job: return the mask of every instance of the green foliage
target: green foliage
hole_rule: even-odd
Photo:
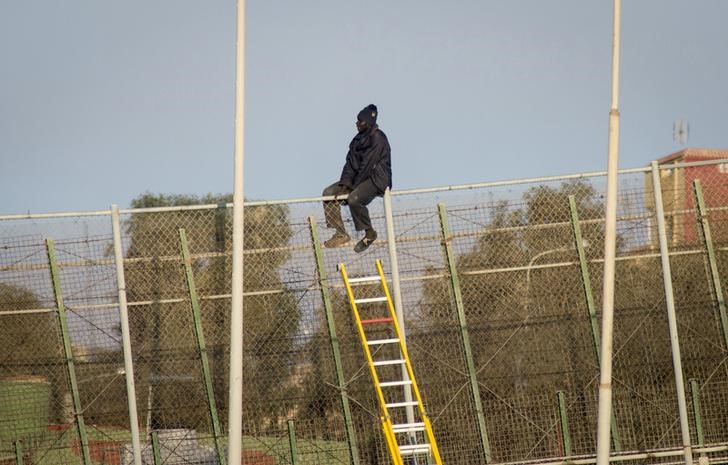
[[[0,342],[0,346],[10,350],[4,350],[0,357],[0,365],[10,370],[13,375],[46,375],[47,369],[45,365],[53,355],[60,354],[60,340],[54,337],[57,332],[53,313],[20,313],[12,315],[2,315],[3,330],[0,334],[4,338]],[[12,284],[0,283],[0,311],[17,311],[39,309],[41,305],[38,299],[32,291]]]
[[[307,351],[312,362],[312,368],[303,379],[305,397],[300,415],[302,419],[310,420],[331,418],[331,414],[339,414],[341,410],[341,399],[337,386],[336,371],[327,321],[325,320],[326,310],[320,307],[316,313],[322,316],[317,332],[307,343]],[[332,292],[330,295],[335,328],[340,346],[357,334],[350,311],[348,301],[343,292]],[[356,373],[365,360],[363,353],[343,353],[340,349],[344,373]],[[346,389],[352,389],[349,384]]]
[[[5,348],[0,355],[0,377],[4,378],[38,376],[50,381],[53,388],[49,421],[59,421],[62,416],[62,398],[67,389],[65,365],[62,361],[62,344],[59,333],[57,316],[55,312],[24,314],[23,310],[34,310],[42,307],[40,301],[32,291],[13,284],[0,283],[0,311],[22,311],[18,314],[2,315],[2,331],[0,331],[0,347]]]
[[[203,255],[192,263],[198,295],[202,297],[227,295],[231,293],[232,216],[224,205],[232,200],[231,195],[209,195],[201,197],[186,195],[158,195],[146,193],[131,202],[134,208],[172,207],[186,205],[217,204],[219,208],[194,210],[136,213],[125,223],[129,244],[126,255],[130,262],[126,271],[129,300],[151,302],[132,311],[130,322],[134,348],[143,364],[143,376],[153,387],[153,426],[206,428],[209,423],[201,378],[184,270],[180,257],[180,228],[185,228],[192,256]],[[299,310],[290,292],[285,292],[278,270],[288,259],[287,245],[292,233],[288,221],[288,208],[281,205],[249,207],[245,208],[244,245],[245,250],[244,285],[246,293],[265,291],[262,295],[250,295],[245,298],[245,371],[244,404],[251,409],[248,413],[259,425],[277,423],[288,407],[276,402],[263,402],[274,392],[284,393],[293,364],[290,347],[300,319]],[[224,419],[227,400],[230,299],[201,299],[204,335],[213,373],[213,383],[220,416]],[[167,304],[163,300],[181,298],[186,302]],[[188,379],[179,378],[183,372]]]
[[[340,352],[344,382],[359,450],[362,456],[376,457],[376,453],[371,450],[370,445],[374,446],[381,438],[381,429],[378,414],[379,410],[371,380],[348,299],[343,289],[332,289],[330,296],[333,316]],[[309,340],[306,349],[312,365],[302,382],[302,399],[297,418],[317,426],[306,433],[309,438],[330,439],[340,439],[344,430],[344,417],[341,398],[325,310],[321,308],[315,313],[322,316],[316,334]],[[369,296],[382,295],[378,285],[356,287],[359,296]],[[338,275],[328,277],[330,282],[340,279]]]
[[[482,383],[480,390],[485,409],[492,414],[507,405],[517,410],[520,403],[525,411],[533,410],[536,404],[527,406],[523,399],[549,397],[559,389],[582,392],[594,376],[596,363],[590,341],[589,324],[579,267],[537,268],[548,263],[576,263],[578,259],[571,221],[569,197],[573,195],[580,219],[585,249],[589,256],[597,256],[603,247],[603,223],[588,221],[603,217],[604,208],[594,188],[584,181],[565,182],[559,187],[541,186],[533,187],[524,193],[521,202],[502,202],[489,206],[490,221],[474,239],[472,246],[455,258],[477,376]],[[461,360],[458,370],[465,370],[461,344],[454,344],[460,335],[449,279],[428,280],[423,288],[424,297],[421,309],[424,319],[412,333],[412,340],[422,339],[437,357],[447,360]],[[451,385],[462,386],[468,379],[454,372],[448,365],[437,369],[421,371],[420,383],[431,386],[428,394],[433,406],[446,405],[439,421],[441,431],[459,431],[459,420],[447,412],[469,408],[452,401]],[[541,433],[525,431],[514,423],[513,430],[501,429],[491,437],[491,442],[510,441],[518,435],[533,434],[531,440],[541,448],[548,447],[548,442],[540,441]],[[476,438],[457,435],[464,441],[473,442]],[[467,420],[475,424],[475,416]],[[506,454],[498,460],[508,460]]]
[[[584,181],[573,181],[557,187],[537,186],[525,192],[520,203],[499,203],[490,207],[490,220],[468,249],[456,258],[465,311],[486,418],[500,411],[528,413],[536,408],[535,399],[552,398],[557,389],[567,392],[573,444],[588,444],[591,439],[599,367],[571,223],[569,196],[574,196],[584,240],[599,331],[600,327],[602,276],[602,253],[604,246],[604,206],[595,189]],[[655,447],[658,438],[646,439],[650,433],[642,425],[669,424],[674,405],[674,383],[661,266],[653,244],[629,248],[624,237],[618,234],[616,272],[614,358],[615,402],[618,406],[617,422],[626,448]],[[679,327],[683,344],[683,368],[688,377],[715,377],[715,370],[722,362],[725,350],[715,350],[721,338],[702,255],[676,255],[671,260]],[[458,360],[462,355],[450,353],[460,331],[452,317],[455,311],[448,279],[426,281],[421,311],[425,319],[414,328],[411,340],[422,337],[431,353],[448,360]],[[448,405],[438,428],[457,430],[446,410],[459,411],[448,390],[448,366],[420,372],[420,382],[428,385],[433,405]],[[544,450],[535,453],[551,454],[549,443],[538,430],[552,427],[544,422],[534,429],[520,425],[491,431],[491,443],[500,442],[500,452],[517,447],[526,438]],[[622,411],[639,417],[639,421],[624,420]],[[710,334],[709,351],[699,334]],[[528,417],[545,421],[548,411]],[[462,377],[453,384],[460,386],[467,381]],[[496,459],[508,460],[507,454]]]
[[[522,204],[499,202],[492,207],[490,222],[478,236],[471,249],[457,257],[456,265],[460,274],[466,317],[475,324],[483,324],[489,321],[507,319],[522,313],[526,306],[566,308],[579,304],[571,298],[576,295],[581,303],[580,283],[556,278],[563,272],[545,269],[528,272],[526,268],[547,262],[575,261],[576,255],[568,196],[574,196],[582,226],[582,234],[587,253],[593,256],[603,249],[603,232],[601,224],[587,221],[602,217],[604,210],[593,187],[584,181],[572,181],[555,188],[547,186],[537,186],[524,193]],[[452,314],[452,309],[443,307],[442,295],[448,295],[449,282],[437,280],[425,283],[425,302],[423,308],[434,318],[443,318],[442,314]],[[466,273],[485,269],[504,271],[483,275],[470,275]]]

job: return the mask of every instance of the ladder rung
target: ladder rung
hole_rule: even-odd
[[[373,298],[369,298],[355,299],[354,303],[358,304],[363,303],[370,303],[387,301],[387,297],[375,297]]]
[[[378,318],[362,320],[361,321],[362,324],[369,324],[384,323],[391,322],[394,320],[390,317],[384,317],[382,318]]]
[[[410,445],[400,446],[399,450],[402,455],[412,455],[417,454],[430,453],[431,448],[429,444],[418,444],[414,445]]]
[[[398,359],[394,360],[390,360],[374,361],[372,365],[376,366],[395,365],[400,364],[400,365],[405,363],[405,359]]]
[[[400,386],[411,385],[413,381],[407,380],[405,381],[399,381],[385,382],[381,382],[379,386],[383,387]]]
[[[419,402],[415,401],[408,401],[404,402],[401,402],[385,404],[386,408],[396,407],[417,406]]]
[[[425,426],[424,422],[415,422],[417,423],[403,424],[395,424],[392,426],[394,434],[395,433],[412,432],[423,431],[425,430]]]
[[[368,345],[379,345],[386,344],[399,343],[399,339],[397,338],[394,338],[390,339],[384,339],[368,341],[367,342]]]
[[[349,283],[360,283],[369,282],[380,281],[380,276],[375,276],[362,277],[354,278],[349,278]]]

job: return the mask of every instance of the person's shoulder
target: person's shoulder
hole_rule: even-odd
[[[373,137],[376,139],[382,139],[386,141],[388,141],[388,139],[385,133],[378,127],[373,131]]]

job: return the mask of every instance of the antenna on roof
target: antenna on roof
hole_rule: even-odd
[[[682,146],[686,146],[689,136],[689,123],[685,120],[681,119],[676,121],[673,125],[673,139]]]

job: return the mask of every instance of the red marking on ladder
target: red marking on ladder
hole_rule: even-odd
[[[391,322],[394,320],[390,317],[386,317],[382,318],[378,318],[362,320],[361,321],[362,324],[369,324],[384,323]]]

